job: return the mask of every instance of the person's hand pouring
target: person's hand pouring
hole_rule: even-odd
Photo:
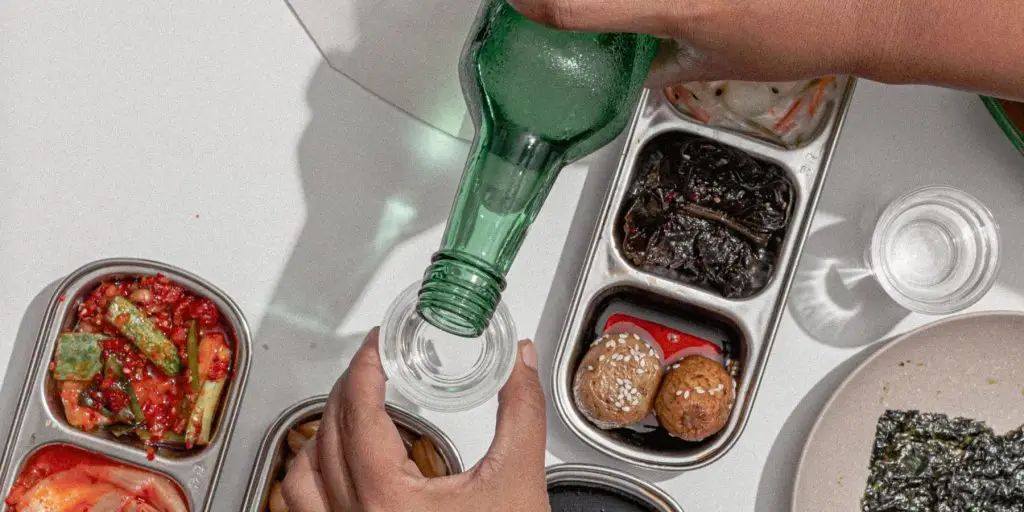
[[[639,32],[667,38],[651,72],[650,86],[661,86],[680,81],[728,80],[783,81],[813,78],[830,74],[848,74],[888,83],[921,83],[945,86],[1024,100],[1024,66],[1019,65],[1024,51],[1024,32],[1020,0],[987,0],[979,3],[954,0],[556,0],[508,0],[511,4],[529,18],[561,29],[608,32]]]

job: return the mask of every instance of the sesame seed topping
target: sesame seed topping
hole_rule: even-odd
[[[638,369],[637,372],[638,375],[642,375],[645,374],[645,370],[641,369]]]
[[[616,378],[616,383],[620,385],[624,385],[624,380],[620,378]]]
[[[631,411],[631,407],[629,406],[623,406],[622,409],[625,412],[629,412]]]
[[[613,348],[615,347],[615,343],[612,339],[605,344],[606,348]]]
[[[705,390],[701,387],[695,387],[695,391],[699,394],[704,394],[705,392]]]
[[[595,368],[591,365],[588,365],[587,368],[588,371],[593,371],[594,369]]]
[[[622,401],[617,401],[615,404],[616,407],[623,407],[623,405],[624,405]]]
[[[681,396],[683,393],[683,391],[681,390],[677,390],[675,393],[676,396]]]
[[[600,356],[599,357],[599,362],[603,362],[606,358],[606,356],[602,355]]]
[[[688,399],[690,395],[690,391],[688,389],[684,394],[684,399]]]
[[[619,339],[619,345],[625,345],[626,341],[625,342],[625,337],[623,337]]]
[[[619,335],[619,339],[623,340],[627,339],[627,334],[625,333],[620,333]]]

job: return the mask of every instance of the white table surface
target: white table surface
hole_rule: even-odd
[[[22,371],[7,364],[30,349],[55,281],[89,261],[114,255],[158,259],[193,271],[220,286],[240,304],[255,335],[252,372],[214,510],[237,510],[261,437],[279,409],[269,410],[267,403],[290,403],[329,389],[364,332],[376,323],[393,297],[421,274],[438,242],[468,145],[418,123],[328,68],[282,0],[153,3],[107,0],[58,4],[13,0],[0,3],[0,232],[0,370],[5,398],[21,389]],[[1002,225],[1004,265],[997,287],[970,311],[1024,307],[1024,232],[1016,218],[1024,208],[1024,161],[1002,136],[975,96],[924,87],[887,87],[863,82],[858,89],[757,402],[743,437],[724,458],[707,468],[678,475],[637,471],[596,453],[566,431],[551,408],[548,462],[589,462],[619,467],[649,479],[671,493],[688,512],[786,510],[799,448],[826,397],[874,343],[932,320],[899,311],[857,267],[871,220],[887,201],[915,186],[937,183],[956,185],[984,200]],[[590,232],[614,164],[615,146],[598,157],[565,170],[526,241],[505,297],[522,335],[536,338],[547,383],[551,357]],[[493,432],[494,401],[474,411],[457,415],[425,414],[452,436],[469,465],[485,452]]]

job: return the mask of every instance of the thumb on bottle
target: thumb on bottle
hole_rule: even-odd
[[[515,367],[508,381],[499,394],[499,404],[495,437],[481,466],[499,472],[505,477],[526,478],[537,474],[543,480],[546,448],[546,406],[537,368],[537,353],[532,341],[521,341],[518,348],[519,356]]]
[[[564,30],[575,30],[605,32],[629,32],[644,33],[666,37],[673,33],[678,25],[678,2],[659,0],[509,0],[510,4],[525,16],[545,25]]]

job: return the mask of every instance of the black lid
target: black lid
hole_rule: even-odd
[[[547,468],[547,484],[552,512],[682,512],[681,508],[669,496],[659,489],[628,474],[609,468],[576,464],[563,464]]]
[[[598,485],[586,483],[561,483],[549,487],[549,501],[553,512],[658,512],[656,509],[624,493]]]

